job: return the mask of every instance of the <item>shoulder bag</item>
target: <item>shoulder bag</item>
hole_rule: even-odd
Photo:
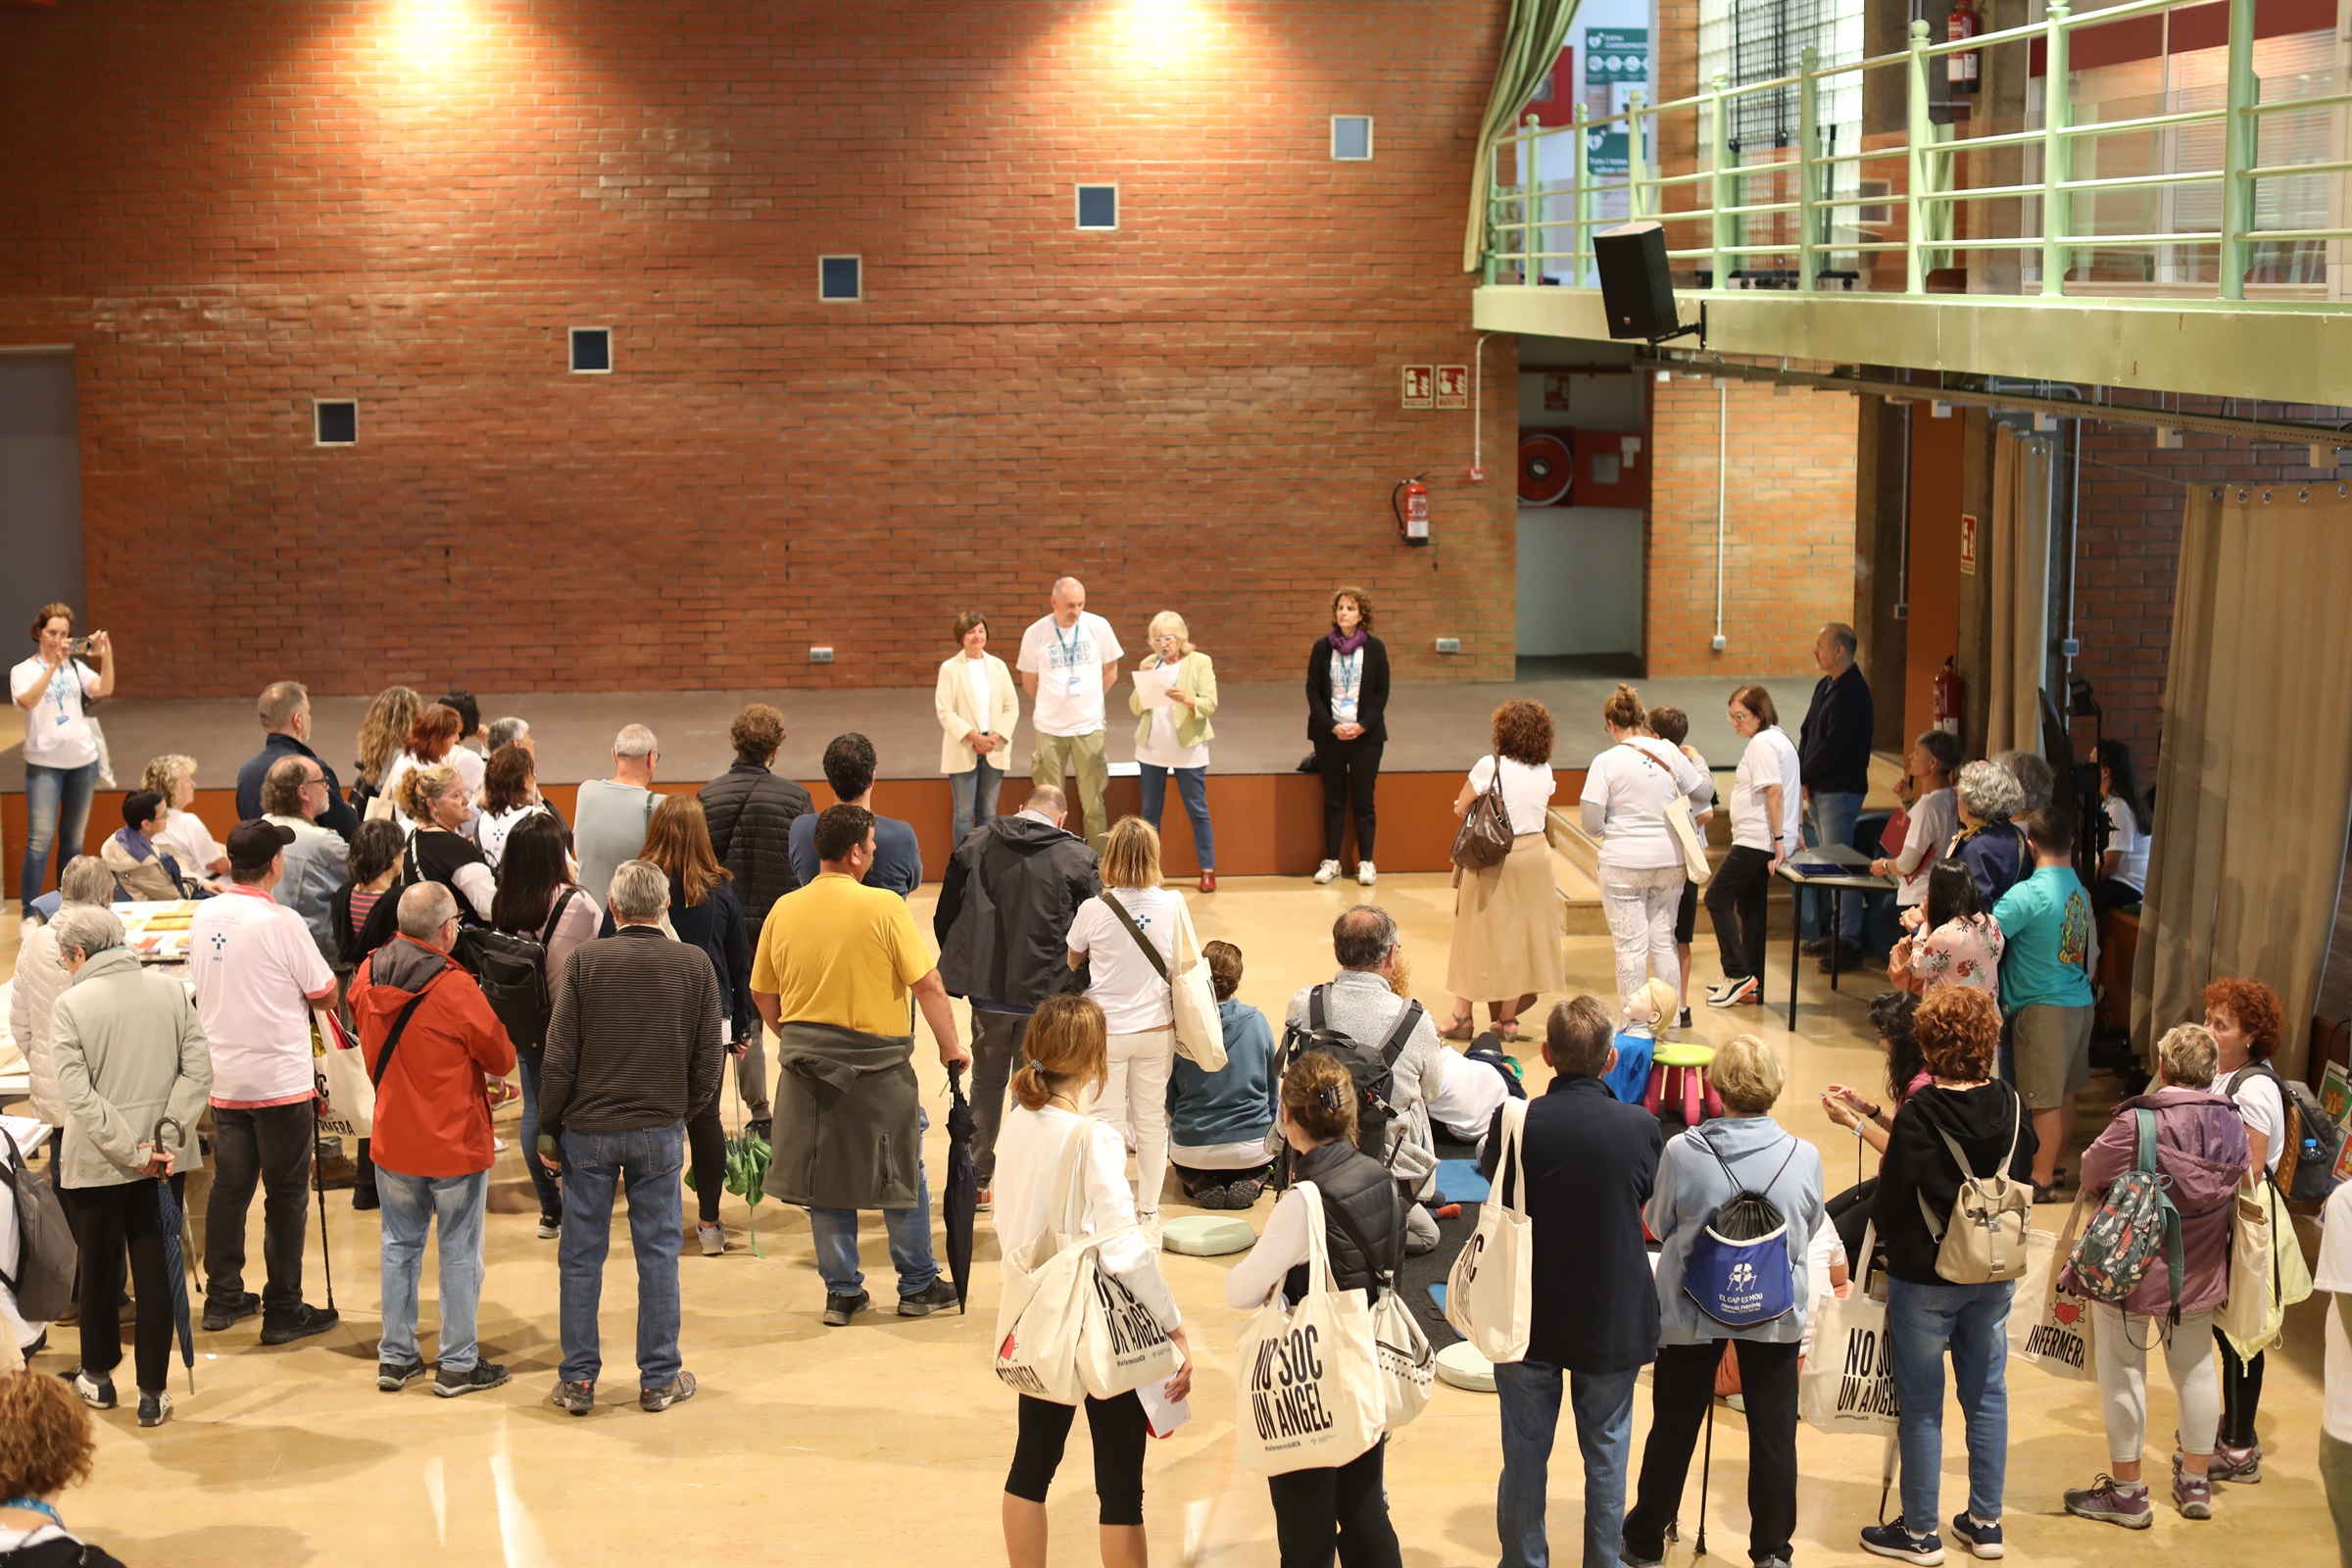
[[[1689,800],[1676,783],[1672,770],[1645,749],[1629,741],[1622,743],[1666,776],[1671,792],[1662,808],[1662,814],[1683,855],[1687,878],[1695,885],[1704,885],[1709,879],[1712,868],[1691,813]]]
[[[1452,862],[1466,870],[1481,871],[1500,864],[1509,855],[1515,838],[1502,793],[1500,760],[1497,756],[1489,787],[1474,799],[1463,818],[1451,848]]]
[[[1824,1432],[1864,1433],[1892,1439],[1898,1426],[1899,1404],[1891,1370],[1891,1341],[1886,1331],[1886,1305],[1870,1290],[1870,1261],[1875,1251],[1875,1225],[1866,1224],[1859,1254],[1864,1262],[1854,1275],[1849,1296],[1821,1300],[1811,1351],[1800,1363],[1798,1400],[1802,1421]]]
[[[1220,1071],[1227,1060],[1220,1018],[1207,966],[1182,898],[1174,898],[1177,912],[1172,947],[1176,958],[1172,968],[1119,901],[1106,892],[1100,897],[1110,907],[1158,975],[1170,985],[1173,1026],[1177,1054],[1208,1072]]]
[[[2079,1193],[2061,1236],[2037,1229],[2028,1232],[2029,1264],[2013,1295],[2007,1327],[2009,1356],[2037,1366],[2063,1381],[2096,1381],[2088,1304],[2064,1279],[2064,1264],[2074,1249],[2085,1205],[2085,1197]]]
[[[1385,1261],[1376,1261],[1376,1252],[1342,1208],[1330,1209],[1326,1219],[1336,1219],[1361,1253],[1381,1289],[1369,1311],[1383,1400],[1383,1430],[1393,1432],[1410,1423],[1427,1405],[1435,1385],[1436,1351],[1396,1288],[1406,1235],[1403,1192],[1393,1182],[1387,1185],[1393,1205],[1394,1239]]]
[[[1446,1321],[1492,1362],[1514,1362],[1525,1358],[1532,1330],[1532,1222],[1528,1214],[1523,1147],[1527,1102],[1512,1099],[1503,1105],[1494,1188],[1480,1208],[1476,1229],[1449,1270],[1445,1310]]]
[[[1323,1199],[1312,1181],[1294,1188],[1304,1202],[1308,1233],[1307,1291],[1295,1307],[1287,1304],[1279,1285],[1244,1329],[1236,1346],[1236,1439],[1243,1468],[1266,1476],[1343,1465],[1362,1455],[1383,1438],[1386,1411],[1371,1313],[1364,1290],[1338,1290],[1330,1267]]]

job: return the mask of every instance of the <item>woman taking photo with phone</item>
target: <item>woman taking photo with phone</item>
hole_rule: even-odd
[[[109,635],[101,630],[79,640],[73,637],[74,610],[55,602],[40,608],[29,630],[38,652],[11,668],[12,699],[25,716],[24,751],[27,827],[20,883],[21,907],[44,892],[61,827],[68,859],[80,853],[99,768],[99,737],[86,711],[87,703],[113,695],[116,676]],[[97,660],[94,667],[82,658],[85,654]],[[26,915],[26,930],[38,923]]]

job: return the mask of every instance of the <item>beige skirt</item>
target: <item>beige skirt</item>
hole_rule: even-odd
[[[1481,871],[1460,870],[1446,977],[1450,994],[1472,1002],[1508,1001],[1527,993],[1559,993],[1566,987],[1559,906],[1546,839],[1541,831],[1516,835],[1510,853],[1501,863]]]

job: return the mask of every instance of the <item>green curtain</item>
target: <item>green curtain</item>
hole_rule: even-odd
[[[1557,58],[1579,7],[1579,0],[1513,0],[1475,160],[1462,264],[1465,270],[1476,270],[1483,265],[1496,138],[1508,131]]]

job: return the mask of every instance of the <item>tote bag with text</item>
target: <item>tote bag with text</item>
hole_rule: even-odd
[[[1323,1200],[1314,1183],[1302,1181],[1295,1190],[1302,1196],[1308,1224],[1307,1292],[1295,1307],[1286,1304],[1279,1285],[1246,1326],[1237,1344],[1237,1449],[1243,1468],[1266,1476],[1346,1464],[1369,1450],[1383,1436],[1386,1409],[1371,1314],[1364,1290],[1337,1290],[1330,1268]]]
[[[1825,1432],[1891,1436],[1896,1429],[1899,1408],[1891,1368],[1892,1355],[1885,1302],[1870,1296],[1868,1259],[1874,1254],[1875,1226],[1866,1228],[1858,1254],[1865,1262],[1847,1298],[1830,1298],[1819,1302],[1819,1316],[1812,1347],[1800,1370],[1799,1412],[1803,1422]]]
[[[2062,1236],[2034,1229],[2027,1233],[2027,1271],[2014,1290],[2007,1325],[2009,1353],[2013,1358],[2038,1367],[2065,1381],[2095,1381],[2088,1300],[2064,1286],[2064,1263],[2072,1253],[2083,1211],[2083,1196],[2079,1194]]]
[[[1446,1307],[1446,1321],[1492,1362],[1506,1363],[1525,1359],[1532,1327],[1532,1223],[1528,1216],[1523,1155],[1524,1123],[1528,1102],[1509,1099],[1504,1105],[1494,1186],[1480,1210],[1476,1229],[1449,1271]]]

